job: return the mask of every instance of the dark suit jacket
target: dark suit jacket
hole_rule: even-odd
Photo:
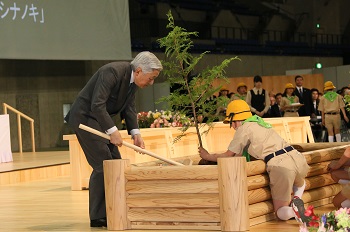
[[[314,105],[312,101],[311,108],[311,113],[315,115],[316,116],[321,116],[321,112],[318,110],[319,100],[316,100],[316,108],[315,110]]]
[[[115,123],[111,117],[116,114],[120,113],[125,120],[128,131],[138,128],[137,118],[137,114],[135,106],[135,94],[137,87],[134,83],[130,87],[131,72],[132,74],[130,63],[126,62],[114,62],[102,66],[92,77],[81,91],[73,104],[69,113],[65,119],[73,128],[75,130],[77,130],[80,123],[81,123],[103,132],[115,126]]]
[[[303,93],[302,98],[297,88],[295,88],[294,92],[297,97],[298,95],[299,101],[302,104],[304,104],[304,106],[300,107],[298,111],[300,117],[301,116],[311,116],[312,104],[311,92],[310,89],[306,88],[303,87]]]
[[[277,103],[273,105],[272,104],[270,111],[270,117],[282,117],[282,115],[279,108]]]

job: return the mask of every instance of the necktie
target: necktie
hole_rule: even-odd
[[[257,95],[259,95],[259,90],[257,90]]]
[[[303,93],[301,88],[299,88],[299,92],[301,97],[303,96]]]

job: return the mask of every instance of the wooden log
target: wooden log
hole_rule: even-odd
[[[271,212],[257,217],[251,218],[250,219],[250,226],[252,226],[266,222],[277,218],[274,212],[272,210]],[[328,197],[326,198],[314,201],[307,203],[305,203],[305,207],[308,207],[306,206],[311,205],[315,207],[315,208],[318,207],[325,205],[333,203],[332,202],[333,197]],[[268,206],[271,207],[271,205]]]
[[[168,222],[220,222],[220,213],[219,208],[195,208],[191,209],[185,208],[147,208],[130,208],[128,211],[128,219],[133,222],[134,221],[147,222],[145,221]]]
[[[218,179],[218,169],[216,165],[209,166],[207,165],[195,165],[191,166],[170,166],[164,167],[160,166],[154,167],[141,167],[143,168],[136,167],[132,167],[130,171],[124,174],[128,180],[175,180],[173,179],[182,180],[201,180],[199,179],[206,180],[213,180]]]
[[[249,218],[254,218],[274,212],[274,210],[273,206],[272,201],[268,200],[270,201],[266,201],[253,204],[249,205]]]
[[[334,182],[331,177],[329,173],[318,176],[315,176],[307,178],[306,179],[306,190],[317,189],[321,191],[322,191],[322,187],[323,187],[334,184]],[[270,200],[272,196],[271,195],[270,188],[268,187],[260,187],[262,188],[258,188],[248,191],[248,199],[249,205],[268,200]]]
[[[201,207],[208,208],[219,208],[219,198],[218,194],[197,194],[199,193],[191,194],[183,194],[173,193],[171,194],[132,194],[128,196],[126,200],[127,206],[131,208],[135,207],[160,208],[158,207],[165,208],[203,208]]]
[[[332,161],[325,161],[325,162],[310,164],[310,169],[307,175],[309,177],[313,176],[320,175],[327,173],[329,173],[328,169],[327,171],[328,164]]]
[[[269,187],[262,187],[264,188],[253,189],[255,190],[248,191],[248,199],[249,205],[255,204],[256,203],[265,201],[271,199],[271,192]]]
[[[326,198],[327,198],[331,197],[335,195],[340,191],[341,191],[341,186],[338,184],[334,184],[332,185],[326,186],[319,188],[314,189],[309,191],[305,191],[302,198],[305,203],[312,202]],[[249,218],[253,218],[268,214],[274,212],[272,201],[273,200],[269,200],[267,201],[259,202],[254,204],[250,204],[249,207]]]
[[[129,165],[129,160],[105,160],[103,163],[104,172],[105,194],[106,204],[107,220],[107,224],[108,230],[125,230],[130,228],[130,226],[127,215],[126,193],[125,186],[125,181],[126,181],[124,173],[128,169]]]
[[[318,176],[314,176],[306,178],[306,185],[305,189],[308,190],[309,190],[322,187],[322,186],[326,186],[331,185],[335,183],[331,177],[330,173],[326,173]]]
[[[302,153],[305,157],[307,161],[308,164],[312,164],[331,160],[338,159],[342,156],[345,150],[349,145],[344,145],[346,146],[343,146],[327,148],[319,150],[306,152]]]
[[[322,142],[320,143],[295,143],[291,144],[294,148],[301,152],[305,152],[312,151],[329,148],[340,146],[349,145],[349,143],[347,142],[331,142],[333,143],[326,142]]]
[[[176,193],[180,194],[185,193],[218,193],[218,185],[217,180],[180,180],[182,181],[176,180],[144,180],[140,181],[128,181],[126,184],[126,190],[129,194],[142,193],[147,193],[151,194],[158,193]]]
[[[247,178],[248,190],[252,190],[268,186],[269,184],[269,178],[267,173],[263,174],[260,174],[252,176],[248,176]]]
[[[246,161],[245,157],[233,157],[229,158],[218,158],[218,169],[219,179],[218,179],[220,206],[220,213],[221,231],[244,231],[249,230],[248,200],[247,194],[248,190],[246,178],[247,178],[246,172]]]
[[[266,171],[266,165],[264,161],[260,160],[255,160],[257,161],[252,161],[247,163],[247,175],[248,177],[251,176],[265,173]]]
[[[309,191],[305,191],[302,197],[303,201],[306,203],[317,200],[329,197],[331,197],[337,194],[341,191],[342,188],[340,184],[335,184],[327,186],[326,186],[319,188],[313,189]]]

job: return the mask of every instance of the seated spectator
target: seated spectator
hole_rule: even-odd
[[[332,179],[337,183],[344,185],[342,191],[336,195],[333,199],[333,203],[335,207],[339,208],[343,207],[350,208],[349,190],[350,184],[350,175],[349,171],[350,163],[350,147],[348,147],[345,151],[341,158],[337,161],[332,161],[328,166],[328,170],[330,171]]]
[[[280,105],[282,101],[282,93],[277,93],[275,96],[275,104],[272,105],[270,111],[270,117],[280,117],[284,116],[282,114],[283,112],[281,111],[281,107]]]
[[[297,117],[299,116],[297,107],[288,107],[295,103],[299,103],[299,98],[295,95],[294,90],[295,89],[292,83],[287,83],[285,87],[285,90],[283,94],[281,105],[281,110],[284,111],[284,117]]]

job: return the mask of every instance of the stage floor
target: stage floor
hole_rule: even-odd
[[[28,181],[20,183],[7,184],[1,185],[0,190],[1,203],[0,218],[0,231],[106,231],[106,228],[90,228],[89,224],[88,207],[88,190],[82,191],[71,191],[71,179],[69,174],[62,177],[46,178],[42,180]],[[22,154],[16,153],[13,154],[14,162],[0,164],[0,173],[5,174],[12,171],[29,170],[44,167],[48,167],[62,164],[69,168],[69,151],[50,151],[48,152],[27,152]],[[250,231],[268,232],[279,231],[292,232],[299,230],[299,224],[294,220],[290,220],[286,222],[276,220],[250,227]],[[331,204],[315,209],[315,212],[319,214],[335,210]],[[159,232],[180,231],[178,230],[153,230]],[[151,230],[127,230],[131,232],[143,232]],[[192,232],[199,232],[199,230],[193,230]]]
[[[51,179],[15,184],[1,186],[0,191],[1,200],[0,221],[0,231],[106,231],[106,228],[89,228],[88,205],[88,191],[71,191],[70,186],[70,177],[60,177]],[[299,231],[299,226],[295,220],[291,220],[286,222],[280,221],[273,221],[255,226],[250,228],[250,231],[269,232],[277,231],[292,232]],[[315,213],[327,212],[333,210],[331,204],[317,209]],[[145,232],[153,230],[127,230],[131,232]],[[172,230],[159,230],[159,232],[168,232]],[[175,232],[180,230],[173,230]]]
[[[13,153],[13,162],[0,163],[0,173],[5,172],[15,171],[35,168],[53,166],[53,165],[70,164],[69,151],[43,151],[41,152],[31,152],[17,153]]]

